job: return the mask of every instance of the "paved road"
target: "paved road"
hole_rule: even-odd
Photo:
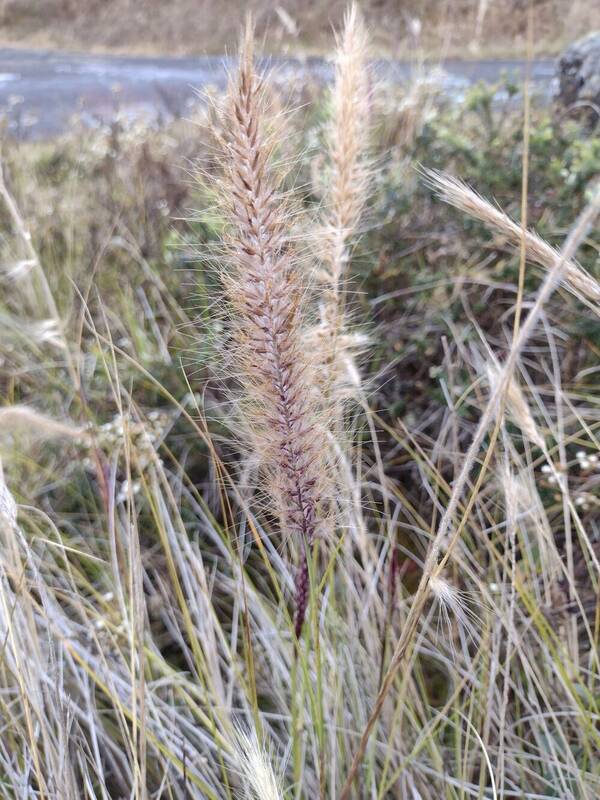
[[[141,115],[160,122],[186,113],[197,99],[197,91],[212,86],[221,88],[225,87],[228,61],[225,57],[169,58],[107,57],[4,48],[0,50],[0,113],[6,118],[10,133],[20,138],[46,138],[66,130],[75,114],[86,124],[96,125],[110,120],[118,110],[134,116]],[[494,82],[504,70],[521,78],[524,73],[524,63],[517,61],[448,61],[441,64],[443,89],[457,98],[470,85],[479,80]],[[274,59],[269,62],[283,80],[307,76],[322,83],[331,78],[331,66],[322,59]],[[532,66],[532,80],[543,96],[550,97],[553,84],[554,64],[553,60],[538,60]],[[412,74],[410,65],[399,62],[379,61],[376,65],[381,78],[398,82],[404,81]]]

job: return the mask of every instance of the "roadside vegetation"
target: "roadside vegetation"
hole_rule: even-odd
[[[353,11],[337,44],[336,84],[330,92],[288,85],[286,97],[255,72],[249,32],[226,97],[160,130],[123,118],[100,130],[79,129],[45,144],[3,141],[1,194],[0,483],[0,798],[341,798],[550,798],[590,800],[600,794],[598,545],[600,496],[598,361],[600,349],[598,238],[600,141],[588,124],[531,103],[510,77],[451,102],[422,80],[400,88],[372,86],[365,64],[368,45],[360,16]]]
[[[332,27],[340,29],[346,5],[345,0],[318,1],[289,0],[273,3],[262,0],[252,0],[241,5],[239,0],[138,0],[0,0],[0,38],[4,44],[85,51],[172,55],[211,53],[221,55],[236,39],[243,13],[251,11],[255,17],[258,37],[266,52],[305,53],[330,53]],[[436,58],[448,56],[462,58],[525,57],[529,8],[534,30],[533,47],[536,54],[554,55],[572,41],[597,27],[597,7],[586,0],[507,0],[501,3],[482,0],[364,0],[361,4],[378,53],[397,58],[410,58],[417,52]]]

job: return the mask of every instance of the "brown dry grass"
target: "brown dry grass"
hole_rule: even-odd
[[[304,0],[282,0],[278,3],[256,0],[243,4],[236,0],[174,0],[168,3],[152,0],[0,0],[0,41],[25,46],[172,55],[179,54],[220,53],[234,47],[240,20],[247,9],[256,17],[258,37],[264,37],[267,50],[309,52],[324,50],[330,41],[332,26],[340,28],[345,6],[343,0],[308,2]],[[483,0],[365,0],[361,4],[378,50],[391,55],[405,57],[418,47],[433,55],[475,56],[524,55],[528,0],[509,0],[493,3]],[[594,4],[583,0],[532,0],[535,48],[537,53],[555,53],[568,41],[594,28]]]
[[[575,261],[597,275],[598,229],[589,230],[600,196],[558,250],[600,167],[574,129],[552,128],[533,106],[531,136],[521,145],[521,116],[496,107],[463,113],[436,102],[435,117],[392,122],[399,106],[374,92],[370,193],[343,269],[349,324],[371,325],[370,350],[362,365],[361,407],[344,409],[343,439],[322,435],[319,449],[332,467],[324,493],[329,537],[314,537],[304,640],[298,648],[291,613],[296,558],[290,557],[282,524],[291,503],[279,501],[295,472],[310,495],[311,463],[294,470],[291,448],[282,456],[276,418],[281,408],[290,420],[314,402],[293,392],[309,385],[311,359],[296,343],[317,316],[320,294],[309,290],[320,263],[309,243],[335,186],[330,129],[340,122],[335,103],[316,96],[302,118],[285,113],[246,59],[242,59],[224,103],[215,107],[215,129],[202,136],[192,121],[151,132],[130,121],[72,136],[70,143],[4,146],[4,192],[0,192],[0,457],[0,799],[250,800],[504,798],[586,800],[600,796],[598,541],[600,498],[599,321],[582,302],[595,300]],[[440,194],[477,220],[472,225],[431,197],[431,187],[416,187],[418,162],[435,168]],[[527,236],[516,221],[522,170],[531,169],[528,220],[540,233]],[[521,274],[505,251],[517,245],[544,270]],[[449,170],[501,203],[497,209],[458,181],[440,177]],[[311,453],[310,433],[288,427],[289,440]],[[324,191],[307,195],[307,177],[320,169]],[[246,436],[237,411],[245,412],[254,429]],[[199,161],[197,185],[185,167]],[[259,462],[271,459],[274,477]]]

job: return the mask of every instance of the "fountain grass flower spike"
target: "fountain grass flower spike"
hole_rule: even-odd
[[[227,97],[219,115],[222,174],[217,187],[227,228],[223,241],[223,281],[225,289],[235,373],[241,385],[241,404],[244,436],[257,455],[269,505],[277,514],[283,535],[291,538],[298,558],[295,595],[295,632],[300,637],[309,597],[308,553],[322,521],[325,461],[322,454],[324,431],[321,421],[323,413],[315,386],[315,372],[305,345],[305,288],[291,236],[290,205],[280,189],[282,175],[274,164],[273,151],[277,141],[275,120],[269,116],[262,82],[254,68],[252,27],[248,25],[242,41],[238,71],[231,77]]]

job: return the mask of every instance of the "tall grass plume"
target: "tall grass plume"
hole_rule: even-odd
[[[307,558],[322,521],[323,479],[322,431],[316,395],[313,366],[305,345],[303,291],[298,257],[290,237],[290,209],[281,191],[281,176],[273,162],[275,139],[269,135],[269,120],[264,93],[253,62],[252,28],[248,26],[241,47],[238,72],[231,78],[226,102],[221,112],[223,177],[218,185],[228,229],[224,242],[227,267],[222,275],[230,311],[230,331],[236,372],[243,390],[242,406],[246,434],[259,457],[266,487],[285,536],[291,537],[299,552],[295,597],[295,632],[300,637],[308,601],[309,577]]]
[[[317,231],[317,250],[321,265],[319,274],[322,291],[321,302],[321,323],[318,330],[325,385],[332,394],[356,393],[356,386],[360,381],[354,362],[356,350],[365,344],[365,337],[349,329],[345,297],[351,248],[360,229],[369,193],[372,168],[370,157],[372,144],[370,68],[367,59],[369,42],[366,28],[357,6],[353,4],[346,13],[344,27],[337,41],[334,83],[331,92],[331,117],[328,124],[325,147],[328,165],[327,184],[324,192],[321,227]]]

